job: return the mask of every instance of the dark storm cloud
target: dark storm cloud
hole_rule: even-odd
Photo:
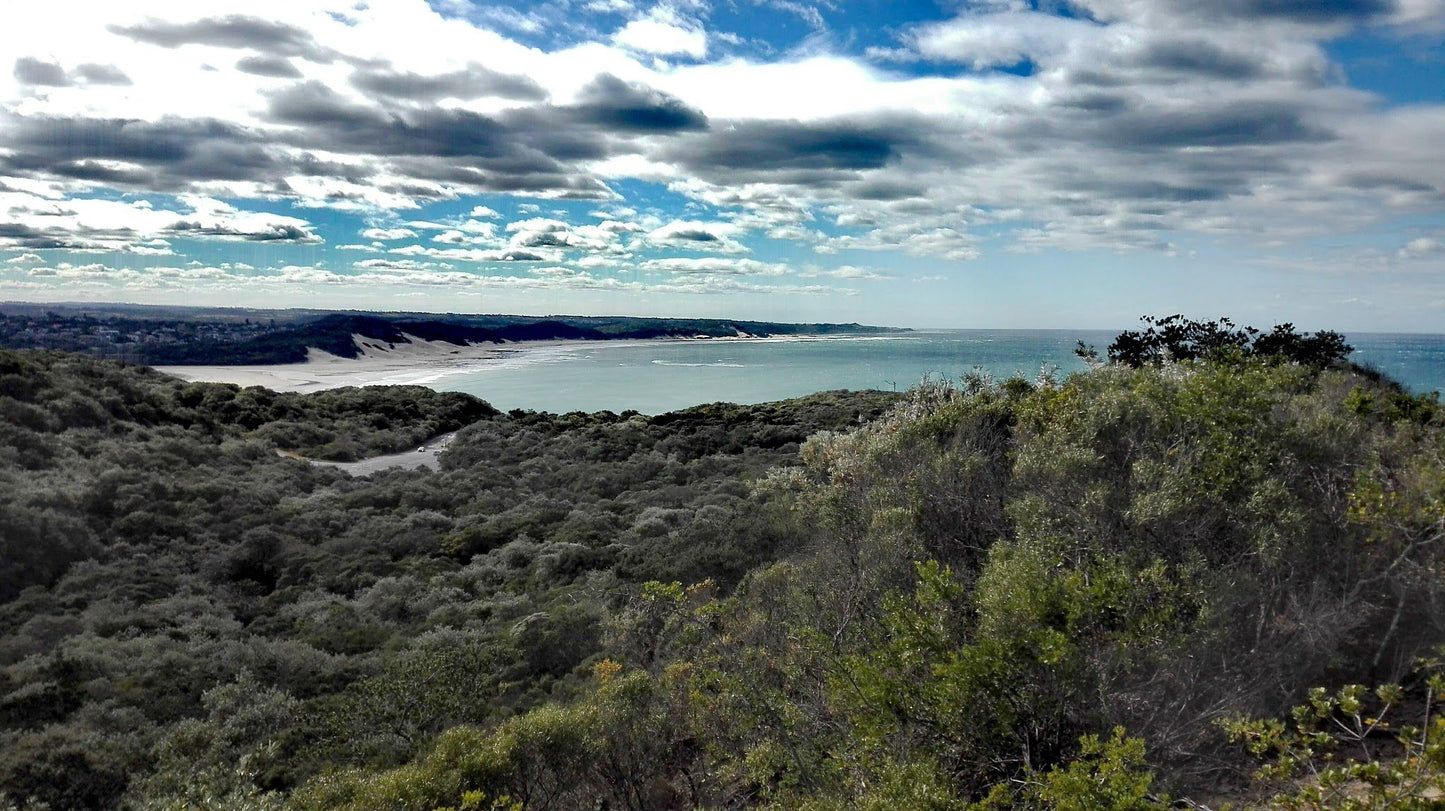
[[[303,74],[288,58],[276,56],[250,56],[239,59],[236,63],[236,69],[242,72],[259,76],[275,78],[300,78]]]
[[[387,117],[378,110],[351,102],[317,80],[293,85],[270,95],[268,114],[271,120],[284,124],[338,128],[337,137],[346,138],[354,135],[346,130],[367,129],[385,125]]]
[[[74,72],[77,77],[92,85],[103,85],[126,86],[133,85],[130,77],[117,67],[112,65],[93,63],[86,63],[78,66]]]
[[[603,184],[575,168],[576,161],[600,159],[630,147],[614,136],[578,125],[572,109],[544,105],[490,116],[469,111],[438,108],[383,110],[350,101],[318,82],[307,82],[272,94],[267,116],[274,122],[294,126],[295,131],[279,133],[278,138],[294,146],[340,153],[390,158],[393,169],[412,178],[465,185],[478,190],[549,192],[590,199],[612,196]]]
[[[1343,174],[1338,180],[1341,184],[1350,188],[1362,190],[1425,193],[1436,193],[1441,190],[1428,183],[1394,174],[1378,172],[1356,171]]]
[[[455,165],[453,160],[418,159],[397,160],[394,164],[399,171],[412,178],[462,186],[480,191],[510,193],[532,193],[562,199],[593,200],[610,200],[616,196],[608,187],[595,177],[582,173],[551,172],[547,173],[511,174]]]
[[[382,192],[406,197],[416,200],[431,200],[450,199],[455,196],[432,186],[428,186],[417,183],[389,183],[376,187]]]
[[[565,248],[571,246],[566,232],[552,232],[542,231],[519,234],[514,243],[519,247],[528,248]]]
[[[1324,23],[1359,20],[1382,16],[1394,11],[1399,4],[1395,0],[1215,0],[1198,4],[1205,11],[1222,11],[1232,16],[1257,17],[1283,19],[1306,23]]]
[[[637,132],[669,132],[704,129],[707,125],[707,118],[702,112],[685,104],[680,100],[645,85],[625,82],[608,73],[600,76],[582,90],[575,111],[581,121],[613,130]]]
[[[541,101],[547,97],[546,91],[530,78],[520,75],[499,73],[472,62],[463,70],[431,75],[376,69],[360,69],[352,75],[350,84],[372,95],[419,102],[450,98],[467,100],[483,97],[497,97],[528,101]]]
[[[12,154],[0,160],[0,166],[10,172],[31,175],[50,173],[73,176],[85,160],[115,160],[142,165],[154,171],[155,182],[165,189],[174,189],[192,181],[261,179],[277,168],[277,161],[264,149],[256,135],[234,125],[213,120],[164,118],[154,123],[122,119],[94,119],[63,117],[9,117],[0,121],[0,129]]]
[[[1077,0],[1077,7],[1102,20],[1136,19],[1149,21],[1157,31],[1161,24],[1178,24],[1193,20],[1208,20],[1214,22],[1278,22],[1312,26],[1367,22],[1382,20],[1401,10],[1401,0],[1122,0]]]
[[[715,243],[723,241],[721,237],[709,231],[700,228],[692,229],[683,228],[667,231],[667,241],[673,241],[703,243]]]
[[[10,222],[0,222],[0,246],[11,249],[51,250],[58,249],[87,249],[93,247],[93,243],[76,238],[69,233],[60,229],[40,229],[26,224]]]
[[[297,144],[340,152],[392,156],[425,156],[506,161],[526,158],[512,171],[546,171],[556,166],[515,137],[515,132],[500,120],[474,112],[433,107],[414,111],[387,111],[351,102],[319,82],[306,82],[272,94],[267,116],[274,122],[302,127],[298,133],[280,136]]]
[[[1244,102],[1214,108],[1198,105],[1176,110],[1141,110],[1103,120],[1096,131],[1096,140],[1116,148],[1141,149],[1176,149],[1192,147],[1239,147],[1326,141],[1334,137],[1329,132],[1306,122],[1300,111],[1269,103]]]
[[[1187,73],[1214,78],[1237,80],[1256,78],[1264,74],[1263,55],[1247,55],[1231,52],[1212,42],[1200,39],[1157,39],[1149,42],[1137,60],[1141,67],[1179,73]]]
[[[1132,99],[1128,94],[1086,90],[1077,92],[1070,92],[1053,101],[1053,106],[1090,113],[1107,114],[1121,112],[1130,106]]]
[[[927,188],[915,182],[882,178],[870,178],[862,182],[850,185],[847,190],[849,198],[856,199],[888,202],[921,197],[926,194]]]
[[[368,165],[346,163],[321,159],[310,153],[303,153],[295,159],[291,168],[295,173],[310,177],[333,177],[353,183],[360,184],[376,174],[376,169]]]
[[[19,83],[40,86],[53,86],[58,87],[69,86],[71,82],[65,71],[60,65],[31,57],[22,57],[15,60],[13,70],[13,76]]]
[[[1130,180],[1117,178],[1103,181],[1094,185],[1092,190],[1105,194],[1108,198],[1141,201],[1158,201],[1174,203],[1187,203],[1221,199],[1228,195],[1225,190],[1208,186],[1182,185],[1150,180]]]
[[[246,15],[229,15],[224,17],[213,17],[187,23],[175,23],[152,19],[133,26],[108,26],[111,32],[142,42],[167,48],[174,48],[190,44],[239,49],[248,48],[272,55],[301,57],[317,61],[331,61],[332,52],[319,46],[310,33],[298,27]]]
[[[260,229],[242,228],[232,223],[224,222],[205,223],[198,220],[181,219],[164,229],[164,233],[185,237],[192,236],[234,238],[250,242],[281,242],[307,244],[319,244],[322,240],[305,227],[288,223],[271,223]]]
[[[50,172],[63,177],[114,186],[148,187],[156,184],[156,173],[144,169],[118,168],[88,161],[78,161],[52,167]]]
[[[190,157],[198,144],[213,141],[241,142],[251,140],[239,127],[215,120],[167,118],[155,123],[124,119],[97,119],[35,116],[10,118],[7,134],[11,148],[22,154],[39,154],[51,161],[61,161],[102,158],[164,164],[181,162]]]
[[[904,148],[919,141],[918,134],[905,125],[877,125],[835,121],[815,123],[788,121],[731,122],[727,127],[715,127],[704,134],[685,139],[662,151],[666,157],[697,170],[835,171],[842,170],[855,171],[881,168],[899,156]]]

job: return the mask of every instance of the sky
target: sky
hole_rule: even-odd
[[[502,0],[260,0],[213,2],[54,0],[12,5],[0,30],[0,292],[0,299],[448,312],[700,316],[933,327],[1116,328],[1149,313],[1347,330],[1445,332],[1445,0],[853,0]]]

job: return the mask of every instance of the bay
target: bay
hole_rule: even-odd
[[[1017,375],[1033,380],[1042,370],[1064,375],[1086,368],[1073,352],[1079,339],[1103,352],[1118,331],[1062,330],[938,330],[879,335],[802,338],[591,342],[519,349],[487,364],[436,379],[433,388],[468,392],[500,408],[559,412],[612,410],[655,414],[710,402],[759,403],[835,389],[907,389],[926,377],[955,379],[979,370],[999,379]],[[1417,392],[1445,392],[1445,335],[1354,334],[1347,337],[1356,350],[1350,359],[1373,366]]]

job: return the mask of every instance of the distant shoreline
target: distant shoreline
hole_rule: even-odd
[[[831,335],[709,337],[705,339],[679,337],[595,340],[591,339],[568,339],[524,341],[507,344],[482,344],[460,345],[408,336],[409,343],[397,343],[388,348],[377,348],[375,338],[353,336],[361,347],[358,358],[346,358],[313,348],[308,350],[308,359],[303,363],[242,365],[156,365],[155,370],[188,382],[228,383],[243,386],[260,386],[277,391],[307,393],[351,386],[386,385],[429,385],[443,378],[481,370],[511,355],[549,348],[664,344],[705,340],[719,343],[824,340],[853,336]]]
[[[733,319],[608,316],[422,315],[326,311],[263,312],[243,310],[227,313],[100,305],[96,307],[36,306],[0,302],[0,347],[70,351],[158,367],[267,367],[302,364],[316,359],[315,351],[350,360],[367,354],[367,349],[407,350],[413,356],[471,355],[469,348],[543,344],[550,341],[584,342],[703,338],[717,340],[754,337],[815,336],[910,332],[904,329],[857,324],[765,322]],[[280,374],[281,379],[302,387],[315,383]]]

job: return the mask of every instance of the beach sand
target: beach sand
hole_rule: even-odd
[[[275,365],[155,366],[157,370],[187,381],[231,383],[243,386],[260,386],[278,391],[306,393],[349,386],[384,385],[431,385],[444,377],[482,370],[509,356],[533,350],[558,347],[581,349],[603,343],[609,346],[658,344],[704,339],[680,337],[611,339],[604,341],[555,339],[495,344],[456,345],[444,342],[428,341],[407,334],[410,343],[388,344],[373,338],[353,334],[360,355],[353,360],[308,347],[308,360],[302,363]],[[783,336],[761,337],[742,335],[710,338],[704,340],[719,344],[738,342],[783,342],[833,340],[828,336]]]
[[[564,343],[560,341],[539,341],[522,344],[488,344],[461,346],[407,336],[410,342],[391,345],[358,335],[354,337],[361,355],[354,360],[310,348],[307,362],[297,364],[244,366],[158,366],[156,370],[189,381],[234,383],[243,386],[262,386],[273,390],[304,393],[349,386],[382,385],[428,385],[445,376],[467,372],[494,362],[501,357],[520,351],[522,346],[535,347]]]

